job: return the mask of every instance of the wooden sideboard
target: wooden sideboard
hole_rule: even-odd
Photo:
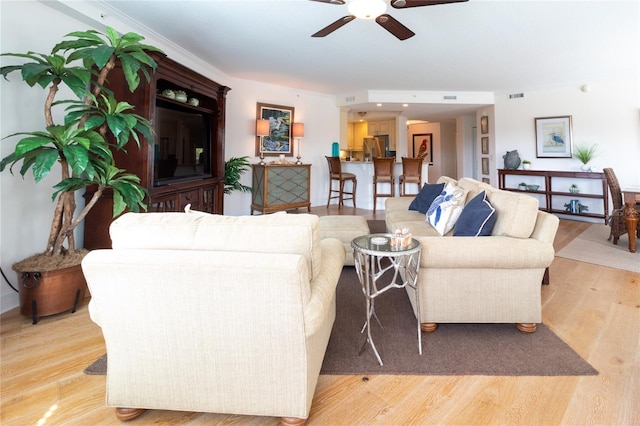
[[[540,205],[541,210],[552,213],[559,214],[603,219],[605,224],[608,224],[609,212],[608,189],[604,173],[598,172],[560,171],[532,170],[517,170],[499,169],[498,173],[499,189],[532,194],[540,194],[544,196],[544,205]],[[561,197],[566,200],[583,198],[584,199],[595,199],[602,200],[603,213],[590,212],[574,213],[554,207],[553,201],[554,197],[557,198]],[[517,183],[508,186],[506,182],[506,176],[515,175],[525,178],[534,176],[543,178],[543,183],[536,191],[524,190],[517,189]],[[567,179],[572,179],[571,183],[578,183],[582,180],[596,180],[600,181],[598,186],[602,188],[600,192],[586,193],[585,192],[573,193],[569,192]],[[566,190],[561,189],[560,183],[553,184],[559,181],[564,182]]]
[[[252,194],[251,215],[255,211],[259,211],[263,214],[278,211],[284,211],[304,207],[310,211],[310,164],[267,164],[263,165],[255,164],[251,166],[253,170],[252,183]]]

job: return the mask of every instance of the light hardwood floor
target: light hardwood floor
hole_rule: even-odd
[[[640,425],[640,274],[560,258],[556,258],[551,267],[551,286],[542,286],[543,302],[543,322],[600,372],[598,376],[568,377],[419,376],[369,376],[366,382],[362,376],[320,376],[308,424],[315,425]],[[99,327],[89,320],[86,302],[77,313],[47,317],[35,326],[15,310],[1,315],[1,424],[5,426],[40,425],[118,425],[113,409],[105,406],[105,377],[83,375],[83,369],[106,351]],[[280,419],[268,417],[252,417],[205,413],[148,411],[131,425],[277,425]],[[562,220],[555,244],[557,251],[586,228],[587,224]],[[315,214],[360,214],[368,218],[383,218],[385,213],[345,208],[340,210],[321,208],[312,209]]]

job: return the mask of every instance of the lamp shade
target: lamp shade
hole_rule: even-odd
[[[258,119],[256,122],[256,136],[268,136],[270,132],[269,120],[265,119]]]
[[[294,138],[303,138],[304,136],[304,123],[293,123],[292,132],[293,139]]]

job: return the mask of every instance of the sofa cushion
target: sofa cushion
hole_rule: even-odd
[[[491,235],[514,237],[515,238],[529,238],[534,230],[537,219],[539,203],[537,199],[531,196],[524,194],[519,194],[502,190],[495,189],[491,190],[487,190],[487,198],[496,211],[496,221]]]
[[[457,181],[456,186],[457,186],[468,191],[467,194],[467,200],[471,200],[488,187],[488,188],[492,188],[483,183],[471,178],[461,178]]]
[[[409,210],[413,210],[418,211],[423,214],[426,214],[430,206],[437,196],[441,194],[444,188],[445,184],[443,183],[431,184],[425,183],[420,191],[416,196],[409,206]]]
[[[442,192],[432,203],[427,212],[427,218],[429,223],[437,230],[440,235],[444,235],[450,231],[454,226],[464,207],[466,199],[467,190],[451,184],[447,184]]]
[[[255,216],[233,216],[215,215],[198,212],[186,213],[127,213],[121,216],[110,225],[110,232],[113,249],[154,249],[201,250],[239,252],[299,254],[303,256],[314,279],[320,273],[321,259],[319,220],[318,216],[307,214],[288,214],[284,212]]]
[[[496,212],[486,197],[486,192],[482,191],[468,202],[465,206],[458,220],[455,225],[453,232],[453,236],[490,236],[496,221]]]

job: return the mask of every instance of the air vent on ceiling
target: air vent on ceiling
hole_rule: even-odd
[[[457,96],[455,95],[444,95],[443,98],[443,100],[457,100]]]
[[[524,93],[517,93],[515,94],[509,94],[508,97],[510,99],[515,99],[524,98]]]
[[[351,97],[346,97],[345,101],[347,102],[351,102],[355,101],[355,96],[349,96]]]

